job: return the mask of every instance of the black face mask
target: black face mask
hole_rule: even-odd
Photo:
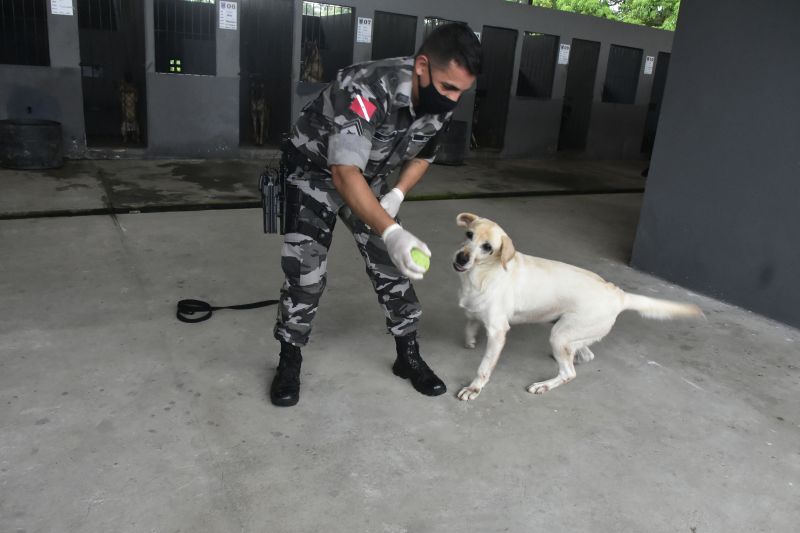
[[[425,87],[419,86],[419,102],[415,109],[421,114],[442,114],[453,110],[458,102],[450,99],[438,92],[434,85],[432,75],[430,64],[428,64],[429,75],[430,81],[429,85]]]

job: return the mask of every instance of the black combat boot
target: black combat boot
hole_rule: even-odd
[[[275,376],[272,382],[270,392],[270,397],[273,404],[277,406],[292,406],[298,403],[299,399],[300,379],[299,380],[302,357],[300,347],[281,341],[281,346],[280,359]]]
[[[394,374],[405,379],[410,378],[412,385],[418,392],[430,396],[437,396],[446,392],[446,386],[435,374],[419,355],[419,349],[415,331],[402,337],[395,337],[397,352],[397,358],[392,368]]]

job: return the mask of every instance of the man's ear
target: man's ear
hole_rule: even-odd
[[[458,215],[456,219],[457,225],[463,227],[467,227],[480,217],[470,213],[465,212]]]
[[[501,239],[501,253],[500,257],[503,268],[507,270],[507,263],[512,259],[516,252],[512,241],[507,235],[503,235]]]
[[[415,58],[414,67],[414,71],[419,77],[427,70],[427,66],[429,62],[429,58],[425,55],[417,55]]]

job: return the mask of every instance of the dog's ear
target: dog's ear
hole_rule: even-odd
[[[460,213],[457,217],[456,221],[458,226],[464,227],[468,227],[472,223],[479,218],[478,216],[470,213]]]
[[[507,235],[503,235],[501,239],[501,244],[500,255],[501,261],[503,268],[507,270],[507,263],[512,259],[516,252],[513,244],[511,240]]]

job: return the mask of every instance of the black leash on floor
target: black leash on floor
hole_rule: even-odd
[[[277,304],[280,300],[268,300],[244,304],[228,306],[213,306],[204,301],[193,299],[178,300],[176,316],[179,321],[186,323],[196,323],[204,321],[210,318],[214,311],[227,309],[234,310],[243,310],[259,308]],[[196,314],[200,316],[193,316]]]
[[[260,191],[264,233],[285,233],[286,203],[287,199],[286,182],[289,168],[295,168],[295,161],[289,158],[288,153],[290,143],[286,134],[282,134],[281,156],[272,158],[266,165],[259,177],[258,187]],[[178,300],[176,316],[179,321],[186,323],[198,323],[209,319],[214,311],[227,309],[234,310],[243,310],[260,308],[277,304],[280,300],[269,300],[229,306],[213,306],[207,302],[193,299]],[[292,148],[295,157],[298,157],[296,149]]]

